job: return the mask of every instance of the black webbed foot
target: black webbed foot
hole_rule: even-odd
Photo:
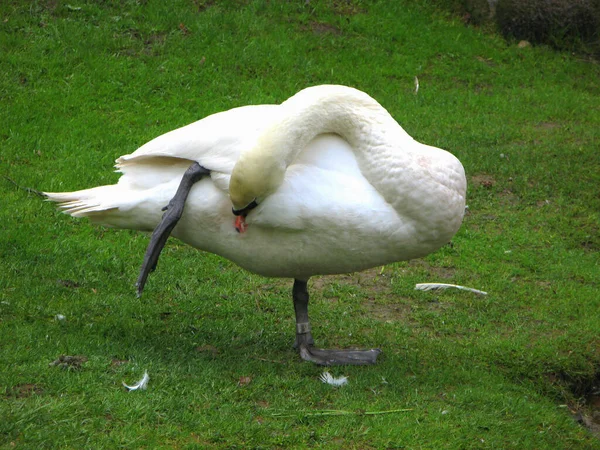
[[[295,279],[293,289],[293,298],[296,317],[296,336],[295,347],[297,348],[302,359],[320,365],[328,366],[333,365],[366,365],[375,364],[378,356],[382,351],[378,349],[360,350],[328,350],[315,348],[308,315],[308,307],[309,295],[307,289],[307,282]]]
[[[318,365],[328,366],[333,365],[371,365],[376,363],[377,357],[382,351],[378,349],[362,350],[329,350],[319,349],[308,346],[300,346],[299,351],[300,355],[303,360],[312,362]]]
[[[170,201],[168,205],[162,209],[165,213],[160,222],[152,233],[144,258],[136,284],[137,292],[137,296],[140,297],[143,290],[149,273],[155,270],[159,256],[166,243],[171,232],[181,218],[188,195],[193,185],[203,177],[210,174],[209,170],[194,162],[185,172],[175,195]]]

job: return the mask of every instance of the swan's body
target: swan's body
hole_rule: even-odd
[[[171,234],[194,247],[220,255],[260,275],[306,280],[313,275],[352,272],[387,263],[424,256],[449,242],[461,224],[465,205],[466,182],[463,167],[455,157],[446,151],[419,143],[412,139],[376,101],[362,92],[342,86],[319,86],[303,90],[280,105],[247,106],[216,114],[152,140],[133,153],[117,159],[117,167],[123,174],[118,184],[69,193],[47,193],[49,199],[60,203],[61,210],[74,216],[86,216],[95,222],[110,226],[150,231],[161,221],[163,207],[174,197],[184,173],[191,163],[196,162],[211,173],[194,184],[185,203],[185,211]],[[234,225],[232,210],[245,207],[254,200],[259,204],[244,217],[248,230],[240,234]]]

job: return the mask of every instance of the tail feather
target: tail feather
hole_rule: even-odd
[[[120,185],[108,185],[80,191],[61,193],[44,192],[49,201],[57,202],[59,210],[74,217],[86,217],[95,223],[110,227],[147,231],[151,231],[160,220],[162,213],[161,208],[167,204],[168,199],[154,198],[148,195],[149,191],[127,191]]]
[[[74,217],[85,217],[98,212],[109,211],[119,207],[109,200],[111,194],[115,194],[116,185],[110,186],[103,186],[79,191],[60,193],[44,192],[44,194],[49,201],[57,202],[59,210]]]
[[[58,203],[58,209],[74,217],[86,217],[95,223],[111,227],[133,229],[145,231],[152,231],[162,217],[162,208],[166,206],[175,193],[181,179],[190,162],[184,159],[158,156],[134,159],[123,164],[118,164],[118,168],[123,174],[117,184],[96,187],[79,191],[58,193],[54,192],[47,192],[43,193],[49,201]]]
[[[94,204],[88,203],[81,201],[76,201],[72,202],[64,203],[59,205],[60,210],[75,217],[85,217],[85,216],[95,212],[111,210],[116,208],[109,208],[101,209],[101,206],[98,204]]]

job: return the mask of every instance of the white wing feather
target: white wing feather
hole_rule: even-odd
[[[338,387],[342,386],[348,383],[348,381],[347,377],[343,376],[338,377],[336,378],[332,376],[329,372],[325,372],[320,375],[320,380],[324,383],[329,384],[333,386]]]
[[[421,283],[415,285],[415,290],[419,290],[426,291],[432,290],[447,289],[452,288],[472,292],[479,295],[487,295],[487,292],[472,288],[462,286],[458,285],[441,283]]]
[[[143,376],[138,383],[135,384],[130,386],[122,382],[123,386],[129,390],[127,391],[141,390],[145,390],[147,387],[150,378],[147,371],[145,371]]]

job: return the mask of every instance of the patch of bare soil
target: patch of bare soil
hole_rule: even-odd
[[[446,280],[451,279],[455,277],[456,269],[454,268],[443,267],[431,265],[430,263],[425,260],[421,259],[417,259],[415,260],[411,260],[408,264],[410,268],[419,269],[426,271],[428,279],[422,282],[434,282],[442,280]]]
[[[203,12],[213,6],[216,2],[217,1],[211,0],[193,0],[192,4],[193,3],[199,13]]]
[[[129,360],[114,358],[112,358],[110,365],[113,368],[117,368],[121,366],[129,363]]]
[[[575,419],[589,430],[596,438],[600,439],[600,372],[598,372],[593,382],[587,383],[583,383],[582,386],[584,389],[581,393],[582,404],[575,408],[574,415]]]
[[[364,271],[347,274],[319,276],[311,278],[309,289],[316,291],[321,291],[335,284],[341,284],[354,286],[380,294],[383,293],[391,292],[390,281],[389,277],[382,267],[375,267]]]
[[[546,376],[551,383],[563,386],[567,385],[573,396],[574,400],[569,401],[567,405],[575,421],[589,430],[596,438],[600,439],[600,367],[594,377],[574,381],[569,377],[562,374],[551,373]]]
[[[326,23],[313,21],[308,25],[310,26],[306,28],[311,30],[314,34],[319,35],[329,34],[340,35],[342,34],[342,31],[337,27],[333,25]]]
[[[43,390],[39,385],[30,383],[20,384],[15,386],[10,390],[8,394],[17,398],[26,398],[35,395],[42,394]]]
[[[485,188],[489,188],[493,187],[496,183],[495,179],[492,175],[486,174],[475,174],[470,177],[470,184],[474,186],[479,186]]]
[[[50,363],[49,362],[49,366],[56,366],[66,370],[76,370],[81,369],[83,364],[88,360],[87,357],[79,355],[69,356],[71,355],[60,355],[57,359]]]
[[[352,16],[360,13],[364,13],[367,11],[362,7],[365,5],[360,5],[355,2],[351,0],[333,0],[333,9],[335,13],[344,16]]]
[[[587,413],[580,411],[576,412],[574,416],[576,421],[587,428],[596,438],[600,439],[600,405],[596,404],[595,409],[593,409]]]
[[[537,124],[537,128],[542,129],[550,130],[558,128],[560,128],[561,125],[557,123],[553,122],[541,122]]]
[[[405,303],[398,303],[394,304],[381,303],[370,300],[370,299],[362,304],[370,318],[387,323],[392,323],[397,321],[408,322],[412,309],[410,305]]]

